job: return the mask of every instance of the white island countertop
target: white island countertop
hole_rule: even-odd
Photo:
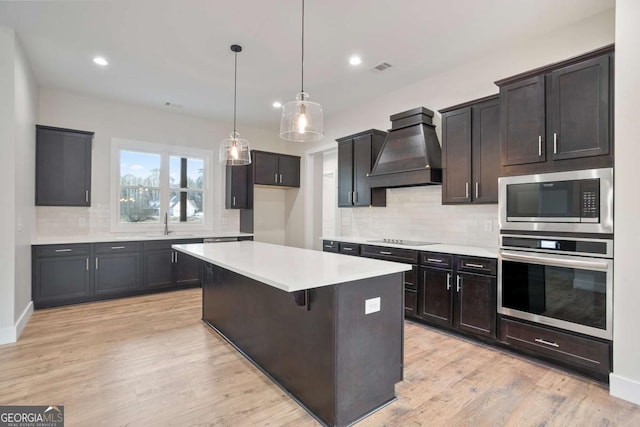
[[[411,270],[411,265],[318,251],[251,241],[217,243],[172,245],[173,249],[282,290],[292,292],[304,290]]]

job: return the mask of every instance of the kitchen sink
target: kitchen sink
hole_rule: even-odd
[[[400,245],[409,246],[422,246],[436,244],[435,242],[415,241],[411,240],[395,239],[391,239],[383,238],[385,239],[371,240],[367,240],[367,242],[374,243],[384,243]]]

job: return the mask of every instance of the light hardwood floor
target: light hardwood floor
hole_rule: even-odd
[[[66,426],[315,426],[319,424],[219,336],[201,322],[200,289],[183,291],[37,311],[33,315],[18,343],[0,346],[0,404],[64,404]],[[606,388],[596,383],[497,350],[456,338],[408,321],[405,325],[405,380],[396,386],[398,400],[362,421],[358,426],[596,426],[640,426],[640,407],[610,396]]]

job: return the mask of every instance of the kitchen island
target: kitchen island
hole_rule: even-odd
[[[334,426],[349,425],[395,400],[395,384],[403,379],[403,274],[411,267],[402,264],[249,241],[229,243],[173,245],[174,249],[204,261],[202,319],[221,335],[323,424]]]

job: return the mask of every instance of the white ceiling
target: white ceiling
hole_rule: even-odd
[[[135,104],[163,108],[166,101],[181,105],[179,112],[228,121],[233,115],[233,54],[228,47],[234,43],[243,45],[243,52],[238,55],[238,127],[245,125],[278,128],[280,112],[271,106],[274,100],[291,101],[300,89],[301,0],[129,0],[85,1],[0,1],[0,24],[14,28],[40,87],[61,89]],[[372,98],[512,44],[516,44],[613,8],[615,0],[306,0],[305,45],[305,89],[313,100],[322,104],[327,117]],[[101,69],[91,61],[96,54],[108,58],[110,65]],[[359,67],[349,66],[348,59],[353,53],[361,54],[363,62]],[[370,69],[384,60],[393,67],[381,73]]]

